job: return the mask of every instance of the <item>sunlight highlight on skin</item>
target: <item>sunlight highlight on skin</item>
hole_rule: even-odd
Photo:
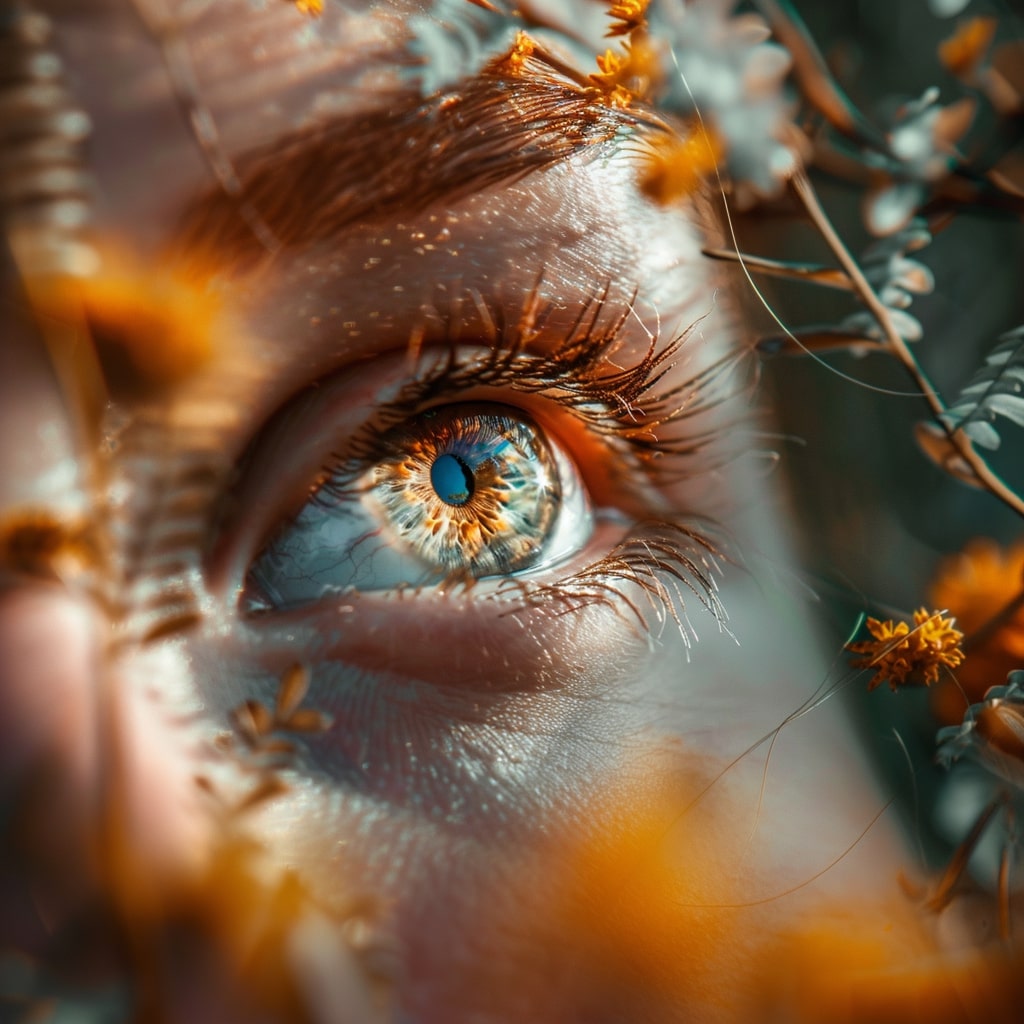
[[[644,101],[653,84],[645,4],[552,5],[550,25],[527,3],[516,20],[471,3],[218,3],[38,0],[54,20],[54,47],[95,127],[89,165],[98,180],[89,274],[31,270],[18,246],[2,280],[11,311],[11,373],[0,373],[0,426],[35,454],[0,484],[0,803],[12,837],[0,850],[0,969],[0,1009],[84,1008],[98,991],[114,993],[117,1019],[441,1024],[910,1019],[951,1022],[980,1008],[993,1021],[1017,998],[1016,954],[974,950],[975,915],[928,915],[897,884],[909,857],[900,826],[861,749],[800,597],[782,576],[793,561],[781,484],[750,473],[752,380],[743,292],[751,272],[702,255],[735,235],[720,172],[738,139],[692,134]],[[439,491],[415,431],[428,422],[454,428],[497,408],[556,452],[542,467],[581,494],[571,548],[552,559],[485,561],[476,581],[452,543],[430,587],[373,566],[388,533],[367,501],[366,521],[313,546],[297,527],[301,515],[338,516],[368,478],[419,452],[418,491],[393,487],[388,513],[418,497],[459,510],[498,470],[464,465],[466,497]],[[731,22],[732,5],[702,0],[698,15],[730,29],[716,45],[749,57],[774,89],[784,74],[750,21]],[[438,92],[421,90],[419,55],[462,71]],[[606,27],[637,47],[634,64],[610,51],[591,70]],[[556,512],[526,509],[520,534],[548,534]],[[683,161],[652,198],[651,158]],[[750,202],[783,180],[741,183]]]

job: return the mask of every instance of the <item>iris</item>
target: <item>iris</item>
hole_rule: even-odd
[[[348,587],[377,592],[403,586],[430,586],[447,580],[506,575],[556,562],[575,552],[590,534],[591,522],[585,494],[572,461],[546,439],[541,426],[523,411],[500,403],[453,403],[416,414],[371,439],[359,455],[330,468],[326,481],[261,552],[248,576],[242,604],[253,610],[297,607]]]
[[[538,425],[522,411],[491,403],[460,403],[422,414],[393,429],[383,440],[384,456],[373,471],[373,486],[367,498],[414,554],[445,574],[496,575],[527,568],[539,558],[561,501],[561,489],[553,457]]]

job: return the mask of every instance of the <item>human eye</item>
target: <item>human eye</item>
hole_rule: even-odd
[[[657,486],[680,460],[672,451],[698,439],[679,422],[701,410],[695,382],[669,390],[659,379],[679,346],[654,339],[635,365],[624,371],[602,369],[607,353],[619,345],[624,317],[609,318],[601,302],[584,302],[581,323],[554,340],[549,352],[522,351],[521,325],[485,348],[451,345],[422,355],[410,381],[408,358],[383,359],[384,369],[371,370],[378,395],[364,408],[351,400],[359,385],[346,375],[301,393],[264,429],[248,459],[264,476],[263,453],[287,453],[269,468],[276,490],[287,494],[297,481],[300,505],[269,536],[245,575],[241,603],[250,610],[293,607],[341,592],[472,586],[472,598],[537,599],[540,591],[571,590],[564,578],[584,574],[624,536],[630,520],[672,515]],[[297,448],[315,425],[336,424],[341,437],[316,429],[310,458]],[[246,489],[241,504],[258,504],[258,488]],[[665,591],[651,571],[651,595]],[[674,571],[683,573],[686,561],[680,552]],[[285,506],[267,505],[273,519]],[[650,429],[657,420],[660,439]],[[708,573],[713,561],[707,544]]]
[[[567,284],[546,300],[533,272],[528,288],[503,309],[482,290],[470,307],[480,323],[469,329],[460,310],[417,349],[384,350],[285,390],[238,443],[239,459],[207,574],[220,623],[238,635],[230,658],[270,686],[296,653],[314,644],[318,658],[309,668],[310,696],[343,727],[303,741],[303,755],[317,799],[333,786],[424,809],[472,831],[484,821],[516,830],[539,801],[561,802],[563,780],[537,769],[553,728],[567,714],[584,726],[601,708],[613,677],[595,666],[572,676],[551,670],[554,649],[584,665],[601,650],[645,662],[652,629],[689,635],[703,614],[719,629],[718,552],[700,518],[708,492],[698,467],[709,443],[704,422],[727,390],[734,356],[688,355],[682,335],[663,338],[636,325],[637,297],[610,299],[607,283]],[[591,747],[568,736],[556,742],[567,755],[602,773],[618,760],[614,747]],[[441,498],[437,462],[451,452],[461,493]],[[398,681],[416,692],[415,702],[396,699]],[[688,495],[694,512],[681,513],[671,495]],[[623,691],[617,716],[633,717]]]
[[[574,469],[559,448],[552,448],[526,413],[494,403],[462,403],[432,408],[389,429],[362,458],[349,458],[326,470],[326,479],[290,524],[270,542],[249,573],[244,601],[251,605],[261,595],[275,608],[313,600],[338,589],[385,590],[516,574],[562,561],[589,538],[589,514]]]
[[[31,873],[39,889],[0,915],[0,931],[33,958],[29,973],[0,957],[0,983],[73,1013],[111,996],[111,1015],[140,1017],[562,1024],[566,1021],[815,1019],[879,980],[879,1006],[897,1006],[889,966],[926,964],[910,1002],[948,965],[962,973],[981,961],[940,959],[931,920],[893,890],[908,856],[840,699],[796,584],[788,504],[752,410],[756,369],[746,279],[709,255],[736,248],[720,185],[736,171],[730,204],[765,198],[792,171],[777,49],[764,45],[765,25],[713,0],[650,5],[611,4],[632,49],[591,66],[609,22],[598,6],[447,2],[139,2],[54,9],[59,50],[97,126],[90,161],[99,190],[91,245],[57,247],[81,277],[67,295],[46,274],[24,273],[36,315],[16,318],[0,379],[0,422],[13,438],[0,534],[0,690],[4,812],[17,842],[0,847],[0,869]],[[38,147],[20,120],[10,135],[29,166],[69,157],[76,124],[60,92],[29,90],[58,139]],[[18,213],[76,236],[76,200],[73,176],[49,175]],[[656,109],[689,92],[732,148],[720,182],[716,130]],[[38,48],[43,26],[14,19],[16,47]],[[673,42],[693,63],[658,82]],[[53,61],[32,57],[17,74],[52,76]]]

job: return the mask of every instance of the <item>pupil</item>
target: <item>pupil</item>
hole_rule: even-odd
[[[445,454],[438,457],[431,466],[430,475],[431,484],[441,500],[447,504],[455,506],[464,505],[473,494],[474,484],[472,472],[462,459],[452,454]]]

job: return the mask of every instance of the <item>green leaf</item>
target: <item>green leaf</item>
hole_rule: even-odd
[[[950,430],[962,430],[974,444],[992,450],[999,448],[1001,438],[993,422],[1000,416],[1024,428],[1024,325],[1003,335],[996,346],[986,357],[985,362],[961,392],[957,400],[939,417]]]

